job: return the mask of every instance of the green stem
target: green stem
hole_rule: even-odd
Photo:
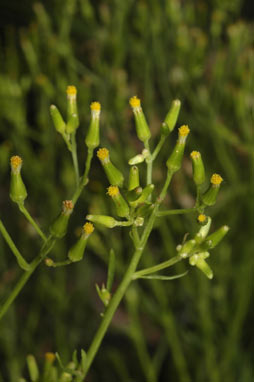
[[[154,161],[155,160],[163,145],[166,139],[166,136],[163,135],[162,134],[158,143],[151,156],[152,161]]]
[[[28,271],[30,268],[30,266],[23,257],[17,248],[15,244],[4,226],[4,225],[1,219],[0,220],[0,230],[6,242],[11,250],[15,256],[19,265],[23,270]]]
[[[23,203],[19,203],[21,204],[18,204],[20,210],[31,224],[44,241],[45,243],[47,240],[47,238],[41,230],[37,223],[34,220],[26,208]]]
[[[87,183],[88,179],[88,174],[91,166],[91,162],[93,155],[93,149],[88,148],[87,158],[86,159],[85,170],[78,187],[77,188],[73,196],[72,200],[73,204],[75,204],[79,197],[84,187]]]
[[[140,246],[136,248],[130,263],[122,280],[118,288],[110,302],[104,315],[100,326],[95,335],[87,353],[86,364],[83,373],[83,379],[86,376],[89,369],[98,350],[106,332],[119,305],[128,287],[132,280],[133,275],[135,272],[143,252],[148,239],[153,228],[154,222],[156,218],[156,213],[159,207],[165,196],[173,174],[168,172],[166,181],[159,197],[155,204],[154,210],[150,216],[147,224],[145,228],[141,239],[139,242]]]
[[[55,239],[50,236],[47,240],[43,245],[38,256],[34,259],[30,265],[30,270],[24,273],[10,294],[5,302],[0,308],[0,321],[9,308],[26,283],[33,273],[39,264],[44,260],[47,255],[51,250],[53,247],[55,243]]]
[[[154,266],[138,271],[133,274],[132,279],[135,280],[145,275],[151,274],[167,268],[175,264],[183,259],[180,255],[178,255],[166,261]]]
[[[80,179],[79,172],[79,168],[77,156],[77,150],[75,132],[71,134],[71,151],[73,163],[74,171],[75,172],[76,186],[79,187],[79,177]]]
[[[192,213],[197,211],[197,207],[193,207],[195,208],[183,209],[179,209],[171,210],[161,211],[157,213],[157,217],[161,217],[170,215],[185,214]]]
[[[148,140],[144,142],[144,145],[147,150],[148,150],[149,154],[148,158],[146,159],[147,167],[147,185],[151,184],[152,182],[152,169],[153,163],[150,151],[149,143]]]

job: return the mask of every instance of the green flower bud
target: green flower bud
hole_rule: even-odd
[[[212,270],[205,260],[201,258],[199,258],[196,263],[196,267],[200,269],[209,279],[212,279],[213,277],[213,272]]]
[[[206,237],[210,229],[211,224],[211,220],[212,221],[210,217],[207,218],[207,223],[200,228],[199,232],[195,235],[194,239],[198,245],[199,244],[206,238]],[[201,214],[200,214],[198,218],[202,220],[205,215]]]
[[[27,364],[30,377],[31,381],[37,381],[39,377],[39,371],[37,363],[35,357],[32,355],[28,355],[27,358]]]
[[[177,171],[181,168],[182,160],[184,152],[185,147],[186,139],[190,131],[187,125],[184,125],[179,128],[178,139],[178,140],[174,148],[172,153],[166,163],[167,166],[169,170],[173,173]]]
[[[18,204],[23,203],[27,196],[27,192],[21,176],[22,159],[18,156],[12,156],[10,160],[11,168],[10,192],[10,197],[13,202],[18,203]]]
[[[72,379],[72,375],[71,374],[67,372],[63,372],[61,375],[59,382],[70,382],[74,379]]]
[[[83,231],[81,236],[80,238],[69,251],[68,253],[68,257],[72,262],[76,262],[82,260],[89,236],[91,235],[94,230],[94,227],[92,223],[88,222],[83,226]]]
[[[183,258],[189,257],[188,256],[195,246],[196,245],[196,241],[192,239],[193,240],[190,240],[184,243],[179,252],[179,255]]]
[[[139,170],[137,166],[132,166],[130,169],[129,175],[128,190],[130,191],[138,187],[139,187]]]
[[[115,205],[117,215],[121,217],[128,217],[129,215],[129,208],[127,203],[122,196],[119,191],[119,188],[116,186],[109,186],[108,189],[107,193],[112,199]]]
[[[77,128],[78,128],[79,124],[79,119],[77,114],[72,114],[70,117],[66,126],[66,132],[69,134],[74,133]]]
[[[67,228],[70,216],[73,211],[74,206],[71,200],[64,200],[62,204],[62,211],[52,224],[49,229],[51,234],[55,237],[57,238],[61,238],[66,234],[67,230]]]
[[[99,297],[105,306],[108,306],[109,302],[110,302],[111,296],[110,292],[106,289],[104,283],[101,288],[101,290],[97,284],[96,285],[96,289]]]
[[[154,185],[152,184],[150,184],[144,188],[139,198],[134,201],[130,201],[129,204],[133,207],[135,208],[140,204],[144,203],[149,197],[152,193],[154,189]]]
[[[126,197],[128,201],[128,202],[132,202],[137,200],[140,196],[141,195],[143,190],[142,187],[137,187],[137,188],[133,190],[126,193]]]
[[[174,130],[178,117],[181,105],[181,104],[180,100],[177,99],[172,102],[170,109],[162,125],[161,132],[163,135],[167,135]]]
[[[135,96],[131,98],[130,98],[129,102],[133,110],[135,120],[137,136],[143,142],[144,142],[150,139],[151,135],[150,131],[143,112],[142,109],[140,99]]]
[[[78,114],[76,98],[77,98],[77,90],[75,86],[68,86],[66,90],[67,96],[67,116],[68,124],[73,114],[76,115],[77,123],[77,127],[79,125]]]
[[[43,376],[42,380],[44,381],[48,381],[55,380],[51,377],[53,377],[52,373],[53,369],[53,364],[56,357],[54,353],[48,352],[45,355],[45,361],[44,365]]]
[[[145,217],[151,213],[154,207],[154,204],[150,203],[148,203],[141,205],[137,210],[137,216]]]
[[[190,155],[192,160],[193,176],[194,181],[197,186],[198,186],[204,183],[205,181],[205,171],[204,166],[201,155],[198,151],[192,151],[192,152]]]
[[[111,185],[122,187],[124,179],[124,178],[121,172],[114,166],[110,160],[109,153],[109,152],[106,148],[102,148],[97,151],[97,156],[101,162],[107,177]]]
[[[205,205],[210,206],[214,205],[216,201],[217,195],[219,191],[220,185],[223,180],[221,176],[217,174],[213,174],[210,181],[211,183],[210,187],[206,193],[202,196],[202,200]]]
[[[135,156],[128,161],[129,166],[130,165],[133,165],[141,163],[145,160],[145,158],[143,154],[139,154]]]
[[[94,222],[92,223],[97,223],[102,225],[108,228],[113,228],[118,225],[116,220],[113,217],[104,215],[87,215],[86,218],[88,220]]]
[[[224,225],[216,231],[207,237],[203,244],[202,243],[202,248],[207,249],[211,249],[218,245],[218,243],[222,240],[229,230],[229,227],[226,225]]]
[[[55,105],[51,105],[50,108],[50,112],[53,122],[55,128],[57,132],[58,132],[63,135],[65,134],[66,129],[66,125],[63,119],[61,114],[58,109]]]
[[[101,106],[99,102],[94,102],[90,105],[91,111],[91,120],[85,142],[88,148],[92,149],[96,148],[99,144],[100,143],[99,128],[100,114],[101,110]]]

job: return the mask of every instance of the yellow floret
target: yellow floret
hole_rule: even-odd
[[[190,155],[192,159],[196,159],[200,158],[201,155],[200,152],[196,151],[192,151]]]
[[[138,96],[134,96],[130,98],[129,102],[131,106],[131,107],[136,108],[136,107],[140,107],[141,102],[139,98],[136,97]]]
[[[97,157],[101,160],[103,161],[104,160],[108,158],[109,158],[109,153],[108,149],[104,148],[100,148],[97,152]]]
[[[13,169],[16,169],[21,166],[22,162],[22,161],[21,157],[17,156],[12,156],[10,160],[11,165]]]
[[[100,111],[101,109],[101,104],[98,102],[92,102],[90,106],[91,110]]]
[[[182,137],[184,137],[188,135],[190,131],[189,127],[187,125],[183,125],[177,130],[179,131],[179,135]]]
[[[216,174],[213,174],[210,180],[213,185],[220,185],[223,180],[223,179],[220,175],[215,173]]]
[[[85,234],[89,235],[90,234],[94,231],[94,227],[92,223],[88,222],[84,224],[83,229],[85,233]]]
[[[202,214],[200,214],[197,219],[199,221],[197,222],[203,223],[206,219],[206,215]]]
[[[107,190],[108,190],[107,193],[109,196],[113,197],[118,195],[119,193],[119,188],[116,186],[109,186]]]
[[[45,357],[46,361],[51,362],[49,363],[53,363],[53,361],[54,361],[56,357],[54,353],[50,352],[46,352],[48,353],[45,353]]]
[[[77,94],[77,90],[75,86],[68,86],[66,90],[67,95],[75,95]]]

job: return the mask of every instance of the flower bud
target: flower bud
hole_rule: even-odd
[[[39,377],[39,371],[37,363],[35,357],[32,355],[28,355],[27,358],[27,364],[30,377],[31,381],[37,381]]]
[[[144,188],[140,196],[136,200],[132,201],[129,202],[130,205],[135,208],[140,204],[144,203],[149,197],[153,191],[154,189],[154,185],[152,184],[150,184]]]
[[[67,230],[67,228],[70,216],[73,211],[74,206],[71,200],[64,200],[62,204],[62,210],[58,217],[55,220],[50,227],[50,232],[53,236],[57,238],[61,238],[66,234]]]
[[[154,208],[154,204],[150,203],[148,203],[141,205],[137,210],[137,216],[145,217],[151,213]]]
[[[50,112],[54,126],[57,132],[58,132],[63,135],[65,134],[66,126],[66,125],[63,119],[61,114],[58,109],[55,105],[51,105],[50,108]]]
[[[128,190],[130,191],[139,187],[139,170],[137,166],[132,166],[130,169],[129,175]]]
[[[137,200],[140,196],[141,195],[143,190],[142,187],[138,187],[133,190],[128,192],[127,192],[125,196],[128,201],[128,202],[132,202]]]
[[[192,161],[193,175],[193,179],[196,185],[198,186],[204,183],[205,179],[205,171],[204,166],[200,152],[196,151],[192,151],[192,153],[190,154]]]
[[[177,171],[181,168],[182,160],[184,152],[186,140],[190,130],[189,129],[187,125],[184,125],[179,128],[178,139],[178,140],[168,160],[167,160],[166,164],[169,170],[173,173]]]
[[[78,128],[79,124],[79,119],[77,114],[72,114],[69,118],[68,122],[66,126],[66,132],[69,134],[73,133]]]
[[[138,138],[143,142],[144,142],[150,139],[151,135],[150,131],[143,112],[141,105],[140,99],[135,96],[131,98],[130,98],[129,102],[132,108],[134,115],[136,127],[136,130]]]
[[[209,253],[207,252],[201,252],[190,257],[189,261],[190,265],[195,266],[201,270],[209,279],[212,279],[213,277],[213,272],[212,270],[205,260],[208,256],[209,258]]]
[[[94,222],[92,223],[97,223],[102,225],[108,228],[115,228],[113,227],[117,226],[117,222],[113,217],[104,215],[87,215],[86,218],[88,220]]]
[[[207,221],[206,224],[202,226],[197,234],[195,235],[194,239],[198,245],[199,244],[206,238],[206,237],[210,229],[211,224],[211,220],[212,221],[210,217],[207,217]],[[199,219],[203,220],[203,216],[204,218],[205,216],[206,215],[200,214],[198,218]]]
[[[99,128],[100,115],[101,111],[101,106],[99,102],[92,102],[90,106],[91,112],[91,120],[86,138],[85,137],[85,142],[88,148],[92,149],[96,148],[99,144],[100,143]]]
[[[45,361],[43,373],[43,377],[42,380],[45,381],[49,381],[54,380],[52,373],[54,369],[53,364],[56,357],[54,353],[48,352],[45,355]]]
[[[181,105],[181,104],[180,100],[177,99],[172,102],[169,112],[168,112],[162,125],[161,132],[163,135],[167,135],[174,130],[178,117]]]
[[[101,288],[96,284],[96,289],[99,297],[105,306],[108,306],[109,302],[111,298],[111,296],[110,292],[106,289],[104,283]]]
[[[80,238],[79,239],[69,251],[68,253],[68,257],[72,262],[76,262],[82,260],[89,236],[91,235],[94,230],[94,227],[92,223],[88,222],[86,223],[85,223],[83,227],[83,231]]]
[[[11,168],[10,192],[10,197],[13,202],[18,203],[18,204],[23,203],[27,196],[27,191],[22,179],[21,174],[22,161],[21,157],[17,156],[12,156],[10,160]]]
[[[217,195],[219,191],[220,185],[223,180],[223,179],[220,175],[216,174],[213,174],[210,180],[211,184],[210,187],[206,193],[202,196],[202,200],[205,205],[210,206],[214,205],[216,201]]]
[[[117,215],[121,217],[128,217],[129,215],[129,208],[127,203],[122,196],[119,191],[119,188],[116,186],[109,186],[108,189],[107,193],[112,199],[114,203],[116,210]]]
[[[68,123],[74,113],[77,117],[76,117],[78,120],[78,114],[76,98],[77,98],[77,90],[75,86],[68,86],[66,90],[67,98],[67,115]],[[79,122],[78,123],[79,125]]]
[[[139,154],[131,158],[128,162],[129,165],[133,165],[141,163],[145,160],[145,158],[143,154]]]
[[[97,156],[100,160],[110,184],[121,187],[123,184],[124,178],[121,172],[114,166],[110,160],[109,152],[106,148],[102,148],[97,151]]]
[[[207,237],[203,244],[202,243],[202,248],[207,249],[211,249],[218,245],[218,243],[222,240],[229,230],[229,227],[226,225],[224,225],[216,231]]]
[[[182,258],[186,258],[193,249],[196,244],[196,241],[192,239],[193,240],[190,240],[184,243],[179,252],[179,254]]]

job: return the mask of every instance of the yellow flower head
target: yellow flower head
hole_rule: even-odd
[[[181,137],[185,137],[189,134],[190,130],[188,126],[187,125],[183,125],[178,129],[179,133],[180,138]]]
[[[223,179],[220,175],[215,173],[216,174],[213,174],[210,180],[210,182],[213,184],[211,185],[218,186],[219,186],[223,180]]]
[[[84,224],[83,229],[83,230],[86,235],[90,235],[94,230],[94,227],[92,223],[88,222]]]
[[[107,190],[108,190],[107,193],[109,196],[114,197],[118,195],[119,195],[119,188],[116,186],[109,186]]]
[[[192,151],[190,155],[193,160],[200,158],[201,155],[200,152],[196,151]]]
[[[11,166],[13,170],[16,170],[20,168],[22,164],[22,160],[21,157],[17,156],[12,156],[10,160]]]
[[[109,153],[108,149],[104,148],[100,148],[97,152],[97,156],[101,161],[105,161],[104,160],[109,158]]]
[[[51,363],[53,363],[56,357],[55,354],[51,352],[47,352],[46,354],[45,352],[45,360]]]
[[[140,99],[138,98],[136,97],[138,96],[134,96],[130,98],[129,102],[132,108],[136,108],[140,107],[141,103]]]
[[[200,214],[197,219],[199,223],[204,223],[207,218],[206,215],[202,214]]]
[[[98,102],[92,102],[90,105],[91,111],[100,111],[101,109],[101,104]]]
[[[66,90],[67,96],[75,96],[77,94],[77,90],[75,86],[68,86]]]

